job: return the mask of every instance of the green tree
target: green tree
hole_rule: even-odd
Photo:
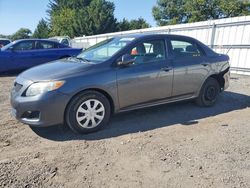
[[[66,8],[77,10],[79,10],[89,5],[92,0],[50,0],[49,3],[47,12],[51,18],[53,15],[54,14],[61,10],[61,9]]]
[[[51,26],[52,28],[51,35],[57,36],[55,35],[64,36],[74,37],[74,26],[73,24],[75,20],[75,16],[76,14],[75,10],[67,8],[64,8],[60,10],[61,11],[55,14],[51,17]]]
[[[157,22],[157,24],[161,26],[164,25],[175,24],[179,23],[183,23],[187,22],[187,18],[185,12],[184,7],[186,0],[158,0],[156,6],[154,6],[152,12],[154,17]]]
[[[155,19],[160,26],[165,25],[192,22],[209,20],[210,19],[226,18],[230,17],[248,15],[250,14],[250,0],[158,0],[156,6],[154,6],[152,11]]]
[[[117,23],[117,21],[115,17],[114,16],[114,12],[115,8],[114,3],[108,1],[102,0],[92,0],[92,1],[88,7],[87,9],[89,26],[87,32],[88,35],[92,35],[97,34],[107,33],[116,31]]]
[[[10,38],[12,36],[0,34],[0,38]]]
[[[241,16],[250,15],[250,0],[216,0],[220,2],[219,3],[221,13],[221,17],[227,18],[230,17]]]
[[[126,31],[130,30],[130,22],[126,19],[124,18],[122,21],[118,22],[117,26],[117,30],[120,31]]]
[[[50,26],[52,30],[52,35],[69,35],[70,37],[86,35],[90,35],[111,32],[115,31],[117,26],[116,20],[114,16],[114,3],[104,0],[50,0],[48,12],[49,16]]]
[[[138,19],[134,19],[130,21],[130,28],[131,30],[138,29],[148,28],[151,27],[150,24],[147,23],[146,20],[142,19],[144,18],[140,18]]]
[[[124,18],[120,23],[119,21],[117,28],[118,26],[118,31],[122,31],[133,30],[138,29],[149,28],[150,26],[143,18],[135,19],[128,21],[128,20]]]
[[[33,34],[33,38],[48,38],[50,33],[50,30],[47,22],[43,19],[41,19],[38,24],[36,29],[35,30]]]
[[[30,30],[26,28],[22,28],[20,29],[15,33],[11,36],[12,41],[13,40],[24,39],[30,38],[31,34],[32,34],[31,30]]]

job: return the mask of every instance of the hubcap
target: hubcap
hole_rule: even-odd
[[[105,110],[104,106],[99,100],[93,99],[89,99],[81,104],[78,108],[76,114],[76,119],[78,123],[81,127],[89,129],[94,128],[100,124],[104,118],[105,114]]]
[[[211,86],[212,87],[207,88],[206,95],[205,93],[205,98],[210,101],[211,101],[215,100],[216,96],[216,88]]]

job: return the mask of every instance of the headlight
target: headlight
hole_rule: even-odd
[[[25,96],[29,97],[30,96],[35,96],[46,92],[55,90],[61,87],[62,87],[65,82],[63,81],[53,81],[49,82],[40,82],[34,83],[28,87],[27,91],[26,92]]]

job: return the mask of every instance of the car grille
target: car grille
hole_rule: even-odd
[[[14,90],[15,92],[19,92],[23,86],[23,85],[20,84],[16,82],[14,84]]]

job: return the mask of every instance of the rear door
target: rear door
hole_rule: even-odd
[[[173,70],[171,68],[167,59],[166,43],[164,38],[160,39],[155,39],[142,41],[131,47],[125,54],[131,55],[135,57],[135,62],[128,66],[124,67],[118,67],[117,74],[118,93],[119,99],[120,108],[122,108],[152,101],[155,101],[169,97],[171,97],[172,89]]]
[[[168,43],[170,56],[171,56],[172,64],[174,69],[173,90],[173,96],[187,96],[185,97],[192,96],[198,92],[201,86],[208,74],[210,69],[210,66],[207,60],[206,54],[196,41],[183,37],[169,37]]]
[[[58,44],[51,41],[37,41],[36,44],[36,50],[37,54],[36,59],[36,64],[41,64],[49,62],[61,58],[62,54],[61,56],[60,49],[58,48]]]

